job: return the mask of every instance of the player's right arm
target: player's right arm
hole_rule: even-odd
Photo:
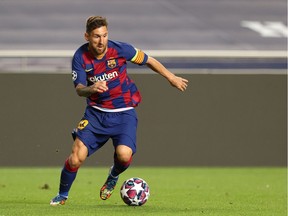
[[[107,86],[106,81],[98,81],[91,85],[87,86],[87,76],[85,70],[82,65],[84,65],[82,54],[81,49],[77,50],[73,57],[72,62],[72,77],[75,88],[78,95],[84,97],[89,97],[93,94],[98,93],[102,93],[108,90]]]
[[[76,86],[76,91],[79,96],[85,97],[89,97],[93,94],[98,93],[102,93],[108,90],[108,87],[106,81],[98,81],[93,84],[94,85],[86,86],[80,83]]]

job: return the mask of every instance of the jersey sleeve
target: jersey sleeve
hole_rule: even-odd
[[[73,57],[72,62],[72,79],[75,87],[79,84],[85,85],[86,87],[87,83],[86,78],[86,74],[85,70],[82,65],[83,65],[83,60],[80,54],[76,52]]]
[[[141,50],[136,48],[130,44],[121,42],[121,47],[124,55],[127,60],[135,64],[141,65],[145,65],[148,59],[148,55],[146,54]]]
[[[134,48],[136,51],[135,55],[133,57],[130,61],[135,64],[142,65],[146,64],[146,63],[148,59],[147,53],[146,55],[142,50],[135,48]]]

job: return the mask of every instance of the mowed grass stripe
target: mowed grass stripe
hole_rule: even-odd
[[[0,168],[0,216],[21,215],[42,215],[86,215],[158,215],[186,215],[231,216],[235,215],[264,216],[282,216],[287,215],[287,169],[283,167],[257,168],[222,168],[172,167],[132,167],[122,174],[114,193],[109,200],[104,201],[99,198],[99,191],[106,178],[109,168],[94,168],[82,167],[79,172],[70,192],[68,201],[65,206],[51,207],[48,202],[57,194],[61,168]],[[120,197],[120,187],[123,182],[130,177],[139,177],[146,180],[150,187],[151,196],[146,204],[140,207],[134,207],[126,206]]]

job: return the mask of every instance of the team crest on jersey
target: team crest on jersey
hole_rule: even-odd
[[[80,121],[77,128],[81,130],[85,128],[88,124],[89,123],[88,120],[84,120]]]
[[[116,66],[116,59],[110,59],[108,60],[107,61],[107,66],[110,68],[115,68]]]

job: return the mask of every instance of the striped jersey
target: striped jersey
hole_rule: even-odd
[[[72,60],[72,77],[75,87],[80,83],[86,86],[92,85],[98,81],[107,81],[108,91],[101,93],[96,93],[87,98],[87,105],[107,109],[117,109],[137,106],[141,101],[141,96],[134,82],[127,76],[127,61],[140,65],[146,64],[148,57],[144,52],[135,48],[131,45],[127,43],[109,40],[108,39],[107,51],[104,57],[100,60],[95,58],[88,50],[88,43],[81,46],[75,53]]]

